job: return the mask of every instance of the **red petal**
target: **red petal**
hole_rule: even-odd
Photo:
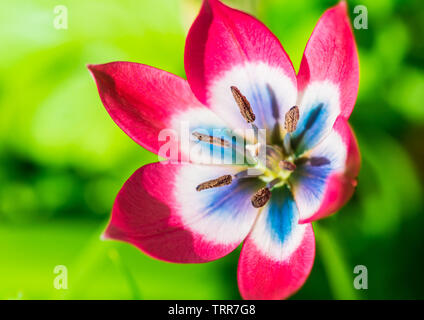
[[[320,175],[319,170],[324,171],[329,170],[325,165],[317,167],[313,170],[306,170],[307,175],[301,174],[300,179],[294,175],[293,179],[293,190],[300,212],[300,223],[308,223],[325,217],[334,213],[347,203],[354,191],[356,186],[356,180],[360,167],[360,154],[356,138],[346,119],[340,116],[334,124],[333,131],[324,141],[311,151],[311,157],[318,157],[323,156],[332,160],[328,165],[331,173]],[[344,161],[340,164],[336,164],[342,159]],[[300,173],[303,168],[299,168]]]
[[[235,174],[241,168],[233,166],[213,166],[186,164],[165,164],[160,162],[144,166],[135,172],[124,185],[116,198],[110,223],[105,233],[105,237],[125,241],[133,244],[152,257],[166,261],[184,263],[196,263],[205,262],[217,259],[227,254],[236,248],[247,235],[251,228],[258,212],[250,203],[250,196],[260,187],[254,179],[244,179],[236,181],[229,185],[198,192],[196,186],[204,182],[226,174]]]
[[[122,130],[128,134],[133,140],[150,151],[158,153],[163,142],[158,141],[159,134],[162,129],[173,129],[173,120],[176,116],[194,109],[204,108],[193,95],[187,82],[183,79],[167,72],[137,63],[123,62],[115,62],[99,65],[89,65],[88,67],[96,81],[101,99],[109,114]]]
[[[357,48],[347,12],[347,7],[346,2],[342,1],[339,4],[325,12],[318,22],[307,44],[297,77],[299,92],[307,90],[308,85],[318,82],[325,82],[333,84],[337,86],[340,92],[340,102],[339,111],[342,116],[348,118],[352,112],[357,96],[359,80],[359,68]]]
[[[289,191],[279,190],[274,190],[269,204],[261,212],[253,229],[244,243],[240,258],[238,272],[238,282],[242,297],[246,299],[285,299],[297,291],[305,282],[312,268],[315,254],[315,238],[311,224],[298,225],[298,211]]]
[[[185,67],[188,80],[195,95],[201,102],[214,108],[219,108],[216,104],[225,103],[227,98],[229,104],[234,104],[230,90],[231,85],[237,86],[249,98],[254,97],[261,102],[269,100],[266,84],[260,80],[268,74],[269,84],[276,93],[289,91],[280,104],[293,104],[289,106],[284,105],[279,108],[289,108],[295,103],[296,95],[296,76],[291,62],[283,48],[278,40],[265,25],[253,17],[247,14],[229,7],[216,0],[205,0],[198,16],[188,34],[185,51]],[[226,74],[232,70],[231,78],[232,82],[225,86],[225,93],[220,92],[219,83],[223,78],[226,83]],[[280,82],[289,83],[289,88],[277,88]],[[233,109],[237,112],[235,104],[230,110],[226,110],[227,114]],[[268,110],[270,118],[273,110]],[[248,91],[261,91],[255,94]],[[256,113],[255,104],[251,102]],[[223,115],[216,111],[222,118]]]

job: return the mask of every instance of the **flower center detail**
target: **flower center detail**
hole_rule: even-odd
[[[267,184],[252,195],[251,200],[252,205],[256,208],[261,208],[270,200],[272,193],[272,189],[287,184],[290,176],[296,169],[295,162],[296,158],[291,145],[291,133],[296,130],[299,118],[299,110],[298,106],[293,106],[285,115],[284,131],[282,130],[283,139],[280,138],[278,142],[262,145],[259,143],[246,145],[245,151],[250,153],[258,162],[255,166],[234,175],[225,175],[218,178],[202,183],[195,188],[198,191],[224,186],[230,184],[237,179],[258,178]],[[235,101],[240,111],[241,115],[247,123],[251,125],[255,133],[255,140],[258,141],[258,129],[254,122],[256,117],[247,98],[243,95],[237,87],[231,86],[230,88]],[[193,134],[198,140],[223,147],[230,147],[230,142],[223,139],[194,132]],[[265,159],[259,159],[258,154],[264,151],[265,155]]]

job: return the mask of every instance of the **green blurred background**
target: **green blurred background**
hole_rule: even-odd
[[[238,250],[220,261],[199,265],[176,265],[153,260],[127,244],[109,241],[100,241],[99,237],[107,222],[115,195],[131,173],[144,164],[156,161],[157,157],[139,147],[114,124],[102,106],[94,83],[86,68],[86,64],[124,60],[144,63],[184,76],[183,55],[185,36],[201,4],[200,0],[168,0],[12,1],[0,1],[0,299],[239,299],[236,280]],[[423,38],[424,30],[424,5],[423,1],[370,0],[366,1],[348,1],[352,18],[354,5],[363,4],[368,8],[368,30],[354,30],[359,48],[361,75],[359,96],[351,120],[358,137],[363,159],[358,188],[352,200],[337,215],[315,224],[317,243],[316,261],[310,277],[295,299],[407,299],[424,298],[424,242],[423,229],[424,219],[422,182],[424,175],[424,69]],[[253,14],[266,23],[282,42],[297,69],[306,43],[318,18],[334,1],[296,0],[224,1]],[[353,289],[354,268],[357,264],[368,267],[368,290]],[[53,285],[55,265],[65,265],[68,269],[68,290],[56,290]],[[53,28],[54,7],[63,4],[68,8],[68,29]]]

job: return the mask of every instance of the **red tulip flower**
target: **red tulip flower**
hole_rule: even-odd
[[[131,243],[150,256],[165,261],[180,263],[201,263],[219,259],[234,250],[243,242],[238,268],[238,283],[242,297],[248,299],[283,299],[293,294],[304,284],[312,268],[315,254],[315,239],[311,222],[334,213],[349,200],[354,191],[360,164],[360,157],[356,139],[347,121],[353,109],[357,95],[359,78],[357,49],[347,13],[346,3],[342,2],[326,11],[318,22],[308,42],[297,75],[289,58],[279,41],[264,24],[247,14],[229,7],[216,0],[205,0],[199,14],[189,32],[185,48],[185,68],[187,80],[161,70],[137,63],[119,62],[88,66],[97,84],[101,99],[113,121],[136,142],[148,150],[166,157],[168,161],[145,165],[134,173],[124,185],[117,196],[105,237]],[[160,137],[166,131],[180,132],[183,125],[191,137],[185,142],[181,133],[166,141]],[[243,154],[242,161],[234,161],[234,154]],[[166,144],[171,151],[164,155],[161,149]],[[254,135],[242,134],[253,129]],[[262,140],[258,139],[260,132],[265,132]]]

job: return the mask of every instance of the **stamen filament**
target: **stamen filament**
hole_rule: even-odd
[[[284,136],[283,143],[284,150],[287,155],[292,153],[291,140],[291,135],[289,133]]]
[[[234,175],[234,178],[239,179],[253,177],[259,177],[263,175],[263,171],[259,169],[251,168],[250,169],[244,170],[239,172]]]
[[[276,178],[274,179],[269,182],[268,181],[267,188],[269,188],[271,190],[274,186],[281,182],[281,179],[280,178]]]
[[[254,131],[254,135],[256,143],[258,140],[259,130],[257,126],[253,123],[251,123],[251,126]]]

